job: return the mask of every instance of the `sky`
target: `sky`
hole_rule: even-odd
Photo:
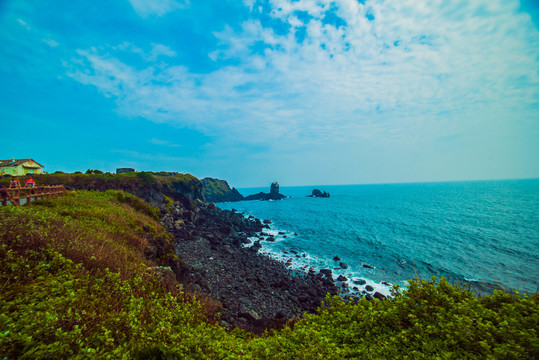
[[[107,0],[83,1],[61,0],[0,0],[0,123],[2,127],[1,159],[32,158],[46,167],[45,171],[83,172],[90,169],[114,172],[117,167],[131,167],[139,171],[175,171],[225,179],[234,187],[265,186],[276,180],[283,186],[441,181],[539,177],[539,2],[531,0],[396,0]]]

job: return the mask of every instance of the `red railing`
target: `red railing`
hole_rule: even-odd
[[[60,196],[63,194],[67,193],[67,191],[63,185],[55,185],[51,186],[39,186],[32,188],[0,188],[0,202],[4,207],[10,203],[15,206],[21,206],[21,199],[26,199],[26,204],[33,200],[43,199],[54,196]]]

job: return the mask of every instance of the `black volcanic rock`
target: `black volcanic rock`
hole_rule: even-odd
[[[188,278],[183,284],[188,288],[203,292],[223,305],[220,310],[222,323],[227,326],[238,327],[259,333],[280,323],[306,312],[315,312],[327,293],[336,295],[338,290],[331,276],[309,272],[293,274],[284,264],[259,253],[261,241],[257,239],[251,247],[242,247],[248,237],[258,236],[264,228],[262,221],[253,217],[247,218],[241,214],[232,211],[220,209],[213,204],[207,204],[196,200],[193,206],[188,207],[179,202],[174,203],[162,216],[161,221],[164,226],[174,237],[176,253],[187,270]]]
[[[328,277],[329,278],[333,277],[332,276],[332,270],[328,269],[322,269],[321,268],[320,273]]]
[[[307,196],[310,197],[330,198],[330,194],[324,191],[325,192],[323,192],[318,189],[313,189],[312,194]]]

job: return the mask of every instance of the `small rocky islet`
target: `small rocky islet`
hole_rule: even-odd
[[[330,197],[330,194],[328,192],[319,190],[320,189],[313,189],[312,194],[307,196],[308,197],[328,198]]]

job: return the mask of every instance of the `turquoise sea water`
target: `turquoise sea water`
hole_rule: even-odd
[[[425,278],[444,276],[454,283],[468,283],[475,289],[487,291],[491,284],[499,284],[508,289],[535,292],[539,286],[539,179],[519,180],[402,184],[292,187],[281,186],[280,192],[290,197],[281,201],[250,201],[216,204],[223,209],[233,209],[263,219],[271,219],[271,233],[277,235],[277,242],[262,242],[264,252],[283,261],[291,260],[293,269],[332,268],[335,277],[341,274],[347,277],[351,290],[354,285],[351,279],[364,279],[382,293],[389,294],[389,289],[382,281],[404,285],[407,279],[416,277]],[[307,198],[314,187],[331,194],[330,198]],[[244,195],[270,190],[266,188],[237,189]],[[348,269],[339,269],[339,262],[332,259],[337,255],[348,265]],[[374,269],[364,268],[364,264],[373,265]]]

